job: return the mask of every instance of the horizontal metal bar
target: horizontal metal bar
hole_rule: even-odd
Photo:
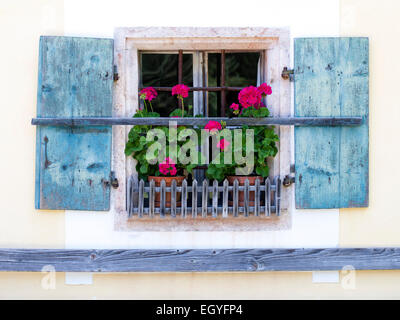
[[[281,118],[277,117],[255,118],[250,118],[240,117],[236,118],[218,117],[209,117],[197,118],[193,117],[181,118],[157,118],[149,117],[135,118],[118,118],[104,117],[100,118],[92,117],[84,117],[74,118],[60,117],[58,118],[36,118],[32,119],[32,125],[67,126],[109,125],[168,125],[172,121],[176,121],[177,124],[190,126],[203,125],[207,124],[210,120],[219,121],[225,121],[228,126],[240,126],[244,125],[261,126],[265,125],[310,126],[356,126],[361,124],[363,120],[362,117],[291,117]]]
[[[243,89],[245,87],[233,87],[225,86],[221,86],[219,87],[189,87],[189,91],[209,91],[214,92],[223,91],[239,91]],[[156,90],[159,91],[170,92],[172,91],[172,87],[152,87]],[[140,87],[139,90],[143,89],[145,87]]]
[[[41,272],[44,266],[51,265],[56,272],[248,272],[283,271],[314,271],[351,269],[360,270],[400,270],[400,248],[384,247],[378,248],[312,248],[308,249],[296,248],[263,248],[209,249],[73,249],[0,249],[0,271],[12,271]]]

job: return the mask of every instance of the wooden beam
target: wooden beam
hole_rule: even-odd
[[[57,118],[36,118],[32,119],[32,125],[68,126],[106,125],[169,125],[170,120],[178,122],[176,124],[194,126],[207,124],[210,120],[221,121],[225,121],[228,126],[235,126],[250,125],[254,126],[273,125],[316,126],[353,126],[360,125],[363,121],[363,117],[288,117],[280,118],[276,117],[260,118],[247,118],[241,117],[237,118],[215,117],[210,117],[194,118],[190,117],[184,118],[158,118],[136,117],[136,118],[86,117],[69,118],[65,117],[59,117]]]
[[[0,271],[19,271],[40,272],[44,266],[51,265],[59,272],[199,272],[290,271],[340,270],[346,266],[350,266],[356,270],[383,270],[400,269],[400,248],[381,247],[383,248],[337,248],[315,249],[183,249],[176,250],[172,249],[149,250],[141,249],[82,250],[56,249],[0,249]]]

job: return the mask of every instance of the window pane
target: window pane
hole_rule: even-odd
[[[149,86],[156,87],[172,87],[178,83],[178,54],[167,54],[143,53],[142,55],[141,64],[142,86],[145,87]],[[171,95],[171,92],[162,92],[158,91],[158,97],[152,101],[153,109],[162,116],[168,116],[172,111],[178,107],[178,101],[176,97]],[[193,86],[193,59],[192,54],[183,54],[183,83],[189,86]],[[193,104],[193,95],[191,91],[188,98],[184,100],[185,106],[187,111],[188,106]]]
[[[257,78],[258,64],[260,56],[260,52],[238,52],[236,53],[226,53],[225,58],[225,82],[226,86],[237,87],[244,87],[252,85],[257,86]],[[208,86],[220,86],[221,54],[217,53],[208,53]],[[208,102],[209,104],[209,116],[220,116],[221,102],[220,93],[210,93]],[[233,102],[238,103],[238,91],[228,91],[226,95],[226,108],[225,106],[226,115],[231,115],[229,107]]]
[[[221,58],[220,60],[221,55],[218,53],[208,53],[208,87],[215,87],[220,86],[220,72],[221,66],[220,68]],[[208,116],[215,117],[220,116],[220,110],[221,96],[220,92],[208,92]]]

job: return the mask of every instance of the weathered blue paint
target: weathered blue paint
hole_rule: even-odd
[[[295,116],[303,117],[316,116],[361,116],[363,120],[362,126],[352,127],[295,127],[296,200],[296,208],[333,208],[368,207],[368,120],[369,98],[369,45],[368,38],[300,38],[295,40],[294,48],[295,74]]]
[[[111,152],[112,126],[77,126],[73,127],[45,126],[38,126],[37,130],[36,179],[36,208],[41,209],[105,210],[109,210],[110,187],[104,182],[109,180],[111,168]],[[40,42],[37,111],[38,117],[112,117],[113,57],[113,40],[103,39],[64,37],[41,37]]]

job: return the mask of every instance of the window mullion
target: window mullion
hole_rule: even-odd
[[[220,81],[220,85],[221,87],[225,87],[225,50],[222,50],[221,53],[221,69],[220,76],[221,80]],[[226,91],[224,88],[221,92],[221,116],[224,117],[225,115],[226,96]]]
[[[202,52],[196,50],[193,54],[193,86],[196,87],[200,87],[204,86],[203,81],[204,76],[203,75],[203,57]],[[193,111],[194,115],[204,115],[204,96],[202,91],[193,91]]]

